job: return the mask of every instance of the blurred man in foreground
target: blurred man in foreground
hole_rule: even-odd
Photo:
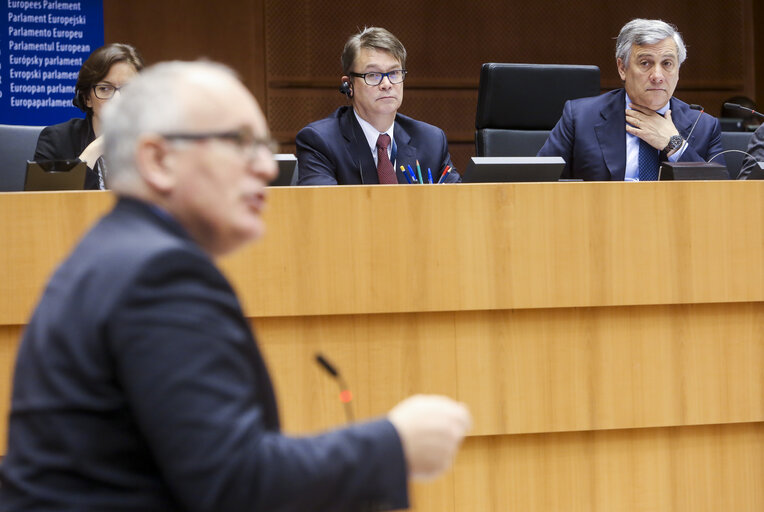
[[[324,510],[403,508],[408,507],[407,477],[432,477],[447,469],[472,420],[465,407],[444,397],[418,396],[402,401],[384,418],[312,437],[294,438],[280,434],[276,403],[268,373],[233,290],[212,261],[263,235],[267,184],[276,174],[267,126],[256,101],[228,69],[210,63],[175,63],[158,64],[133,81],[104,114],[108,185],[119,197],[115,208],[88,233],[53,276],[27,328],[19,350],[13,390],[7,455],[0,469],[0,501],[4,512],[27,510],[169,511]]]

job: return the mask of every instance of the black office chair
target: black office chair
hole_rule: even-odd
[[[33,159],[38,137],[44,127],[40,126],[6,125],[0,125],[0,191],[23,191],[26,169],[26,162]]]
[[[732,150],[747,151],[751,139],[754,133],[750,132],[725,132],[723,131],[721,135],[721,142],[724,150]],[[735,151],[722,154],[725,161],[731,179],[736,179],[740,172],[745,154]],[[711,161],[718,162],[718,158]],[[716,155],[709,155],[712,158]]]
[[[600,69],[596,66],[578,65],[485,63],[481,70],[476,117],[476,156],[534,156],[543,145],[550,131],[561,117],[565,101],[578,98],[598,95],[600,91]]]

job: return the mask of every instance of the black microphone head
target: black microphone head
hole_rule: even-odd
[[[690,103],[689,108],[695,110],[704,111],[704,109],[701,105],[695,104],[691,104]]]
[[[723,105],[725,108],[748,110],[747,108],[743,107],[740,105],[735,103],[725,102]]]
[[[317,353],[315,357],[317,362],[329,373],[334,377],[338,377],[339,373],[334,367],[334,366],[325,359],[321,353]]]

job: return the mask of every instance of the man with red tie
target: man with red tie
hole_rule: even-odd
[[[341,107],[328,117],[310,124],[299,132],[296,139],[298,163],[299,185],[374,184],[397,184],[420,180],[417,170],[417,161],[420,166],[424,183],[428,183],[427,168],[431,169],[433,180],[437,181],[446,167],[453,168],[445,135],[442,129],[397,113],[403,100],[403,85],[407,72],[405,68],[406,50],[395,36],[383,28],[370,27],[350,37],[344,48],[342,56],[343,73],[340,91],[349,98],[351,105]],[[445,176],[448,182],[459,181],[459,175],[454,171]],[[414,170],[414,176],[400,169]]]

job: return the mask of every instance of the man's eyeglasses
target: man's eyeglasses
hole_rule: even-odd
[[[385,73],[377,72],[370,72],[361,74],[352,72],[349,73],[350,76],[362,78],[367,85],[372,86],[378,86],[386,76],[392,84],[397,84],[403,82],[408,71],[404,69],[397,69]]]
[[[243,129],[234,131],[220,132],[184,133],[178,133],[160,134],[163,138],[168,140],[197,141],[212,139],[226,140],[232,142],[243,150],[249,151],[251,155],[255,155],[259,149],[263,148],[274,154],[278,152],[278,145],[276,141],[268,137],[256,137],[247,129]]]
[[[114,96],[115,92],[120,91],[122,87],[118,87],[108,84],[96,84],[93,88],[96,97],[103,100],[107,100],[112,98]]]

